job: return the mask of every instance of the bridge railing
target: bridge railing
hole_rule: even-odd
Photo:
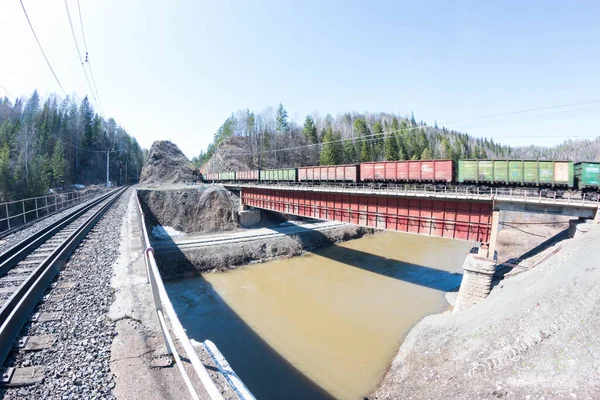
[[[190,379],[175,345],[167,323],[167,317],[177,340],[178,339],[192,365],[194,371],[208,393],[211,399],[216,400],[222,400],[224,399],[220,391],[210,377],[207,371],[197,354],[178,317],[168,296],[158,269],[154,255],[154,251],[151,246],[146,227],[145,217],[136,191],[135,195],[140,218],[139,221],[143,236],[142,240],[145,251],[145,256],[147,280],[150,284],[155,307],[159,323],[168,353],[173,355],[177,365],[192,398],[196,400],[200,398]]]
[[[494,188],[467,186],[421,185],[381,183],[355,183],[329,182],[324,184],[304,182],[287,182],[283,183],[225,183],[224,186],[249,187],[277,189],[285,189],[305,191],[324,191],[334,193],[379,194],[389,194],[405,196],[451,198],[482,200],[493,200],[565,205],[591,207],[600,208],[600,196],[596,193],[574,193],[570,191],[559,189],[513,188]]]

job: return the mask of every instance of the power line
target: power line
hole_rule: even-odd
[[[69,97],[63,87],[59,80],[50,63],[45,53],[37,36],[30,20],[27,13],[22,0],[20,0],[21,5],[33,34],[38,45],[54,77],[66,98],[69,99]]]
[[[505,120],[482,122],[484,123],[479,124],[457,125],[462,129],[469,127],[480,127],[499,126],[527,122],[533,122],[550,118],[566,118],[594,114],[600,112],[600,106],[594,106],[596,107],[591,107],[573,110],[567,110],[556,112],[525,116]]]
[[[85,68],[84,63],[82,59],[77,41],[69,11],[67,0],[65,0],[65,5],[70,26],[77,53],[79,59],[89,88],[94,102],[100,111],[102,111],[98,105],[98,102],[95,95],[93,90]]]
[[[15,100],[15,98],[12,94],[6,87],[1,84],[0,85],[0,89],[2,89],[8,96],[10,98],[13,100]]]
[[[78,10],[81,28],[84,46],[86,57],[85,61],[88,65],[90,72],[90,74],[96,95],[103,115],[104,115],[104,111],[102,102],[98,92],[93,72],[92,67],[91,60],[89,59],[89,55],[87,47],[87,44],[84,31],[81,10],[80,5],[80,1],[78,0]]]
[[[542,107],[519,110],[503,113],[495,114],[467,119],[448,122],[444,122],[443,124],[452,124],[460,122],[464,122],[478,120],[510,115],[525,113],[529,112],[560,108],[571,107],[579,105],[583,105],[596,103],[600,103],[600,99],[593,99],[591,100],[587,100],[576,102]]]
[[[244,155],[274,153],[318,146],[322,146],[326,144],[342,143],[348,141],[356,141],[360,142],[365,141],[371,142],[372,138],[385,135],[427,128],[422,126],[417,126],[388,131],[356,137],[344,138],[326,142],[295,146],[281,149],[265,150],[260,150],[256,152],[247,152],[231,153],[228,155]],[[568,110],[515,118],[504,121],[492,121],[475,126],[485,127],[486,126],[499,126],[513,123],[528,122],[551,117],[569,117],[585,115],[600,112],[600,106],[584,108],[579,110]],[[600,103],[600,99],[595,99],[544,107],[521,110],[501,114],[491,115],[469,119],[470,120],[475,120],[499,116],[510,115],[542,110],[569,107],[588,104]],[[568,136],[551,136],[554,138],[570,138],[574,137],[583,138],[594,138],[597,136],[566,135]],[[537,135],[525,136],[522,135],[514,137],[521,138],[547,138],[547,135]],[[511,138],[506,136],[496,137],[496,139]],[[445,122],[438,125],[446,125],[449,123]]]

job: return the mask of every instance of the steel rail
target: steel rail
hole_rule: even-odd
[[[116,193],[111,191],[70,214],[63,217],[57,221],[21,241],[0,255],[0,276],[4,275],[13,267],[31,252],[68,225],[95,206]]]
[[[127,188],[125,187],[107,195],[87,207],[86,212],[91,210],[108,197],[108,201],[104,204],[89,217],[61,243],[42,262],[25,280],[10,297],[0,310],[0,350],[0,363],[3,364],[11,349],[11,345],[17,336],[41,297],[72,252]],[[73,214],[80,216],[83,214],[79,211]]]

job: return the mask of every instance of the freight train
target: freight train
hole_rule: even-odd
[[[329,183],[333,182],[346,183],[398,183],[460,185],[471,185],[481,187],[535,187],[547,189],[578,191],[582,193],[600,193],[600,163],[594,162],[551,161],[535,160],[458,160],[458,164],[451,160],[410,160],[404,161],[365,162],[358,164],[301,167],[295,168],[269,169],[209,173],[202,175],[205,181],[226,182],[262,182],[267,183],[292,182]]]

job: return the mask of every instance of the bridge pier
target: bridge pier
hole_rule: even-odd
[[[468,254],[463,265],[463,277],[454,308],[454,312],[471,307],[487,297],[491,289],[492,281],[495,271],[496,262],[492,259],[483,257],[478,254]]]

